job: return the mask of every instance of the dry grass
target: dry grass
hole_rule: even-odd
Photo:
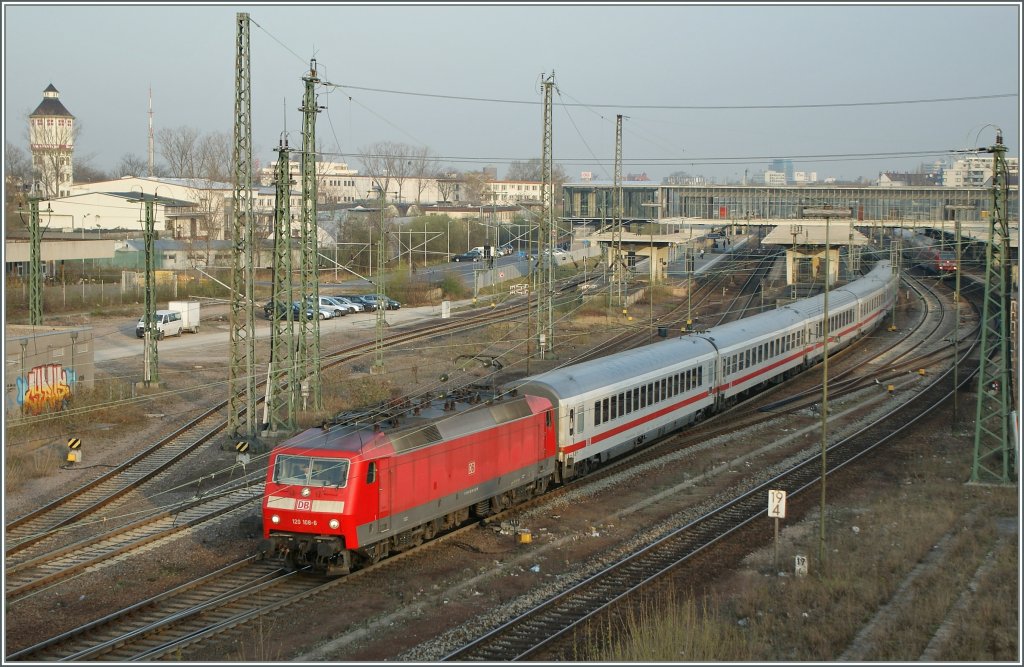
[[[769,548],[749,557],[746,570],[720,586],[716,583],[703,604],[692,599],[659,601],[590,642],[584,659],[607,661],[838,661],[856,641],[861,653],[853,659],[876,661],[918,661],[933,639],[938,645],[938,660],[963,661],[1015,661],[1019,659],[1017,593],[1019,589],[1017,536],[999,538],[998,517],[1018,517],[1015,490],[969,486],[947,474],[949,461],[938,455],[931,458],[915,457],[910,475],[899,482],[875,483],[862,504],[847,500],[831,505],[826,526],[828,561],[823,571],[817,565],[818,515],[782,529],[778,569],[773,564],[773,551]],[[793,558],[797,553],[807,555],[812,573],[806,577],[792,577]],[[945,640],[937,631],[951,619],[954,627]],[[963,595],[971,601],[966,614],[955,610]]]
[[[5,492],[9,494],[19,489],[28,481],[50,475],[66,462],[66,446],[59,443],[50,443],[30,451],[18,451],[10,447],[6,448],[5,457]]]
[[[740,656],[732,659],[738,661],[754,660],[754,650],[738,626],[724,622],[703,602],[700,606],[693,596],[681,598],[673,589],[656,598],[640,603],[637,608],[626,613],[625,617],[610,621],[600,630],[588,629],[592,634],[577,642],[579,654],[572,657],[574,661],[631,662],[703,662],[719,660],[724,653]],[[608,639],[629,635],[631,642],[618,642]]]

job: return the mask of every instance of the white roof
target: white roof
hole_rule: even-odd
[[[762,244],[771,245],[801,245],[824,246],[826,238],[826,224],[824,220],[795,219],[792,224],[777,226],[762,240]],[[854,228],[852,222],[841,220],[833,220],[828,223],[828,236],[829,244],[840,245],[867,245],[870,240]]]

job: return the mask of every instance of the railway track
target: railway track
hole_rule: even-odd
[[[316,587],[274,596],[272,603],[245,602],[240,594],[224,600],[230,602],[232,606],[222,611],[214,610],[216,601],[204,601],[202,609],[184,613],[181,608],[167,603],[162,605],[163,620],[158,621],[148,617],[145,626],[151,629],[150,634],[159,632],[162,637],[159,652],[152,643],[156,640],[143,641],[136,642],[131,656],[135,659],[151,659],[160,655],[172,655],[185,647],[215,636],[254,618],[259,614],[307,599],[311,595],[323,592],[345,580],[325,583],[323,588]],[[82,644],[92,640],[87,639],[93,625],[89,624],[76,633],[67,633],[61,636],[61,655],[75,655],[84,650]],[[18,653],[11,658],[38,659],[52,654],[44,651],[56,651],[52,640],[41,645]],[[134,642],[133,628],[141,622],[126,616],[117,621],[117,627]],[[658,455],[658,444],[637,454],[635,458],[623,459],[617,467]],[[193,627],[194,620],[201,615],[218,619],[202,630]],[[692,433],[687,430],[688,437],[698,440],[713,437],[706,429],[708,423]],[[92,653],[88,655],[102,659],[124,659],[129,653]],[[608,467],[608,471],[602,470],[583,479],[580,483],[589,483],[597,480],[606,474],[611,474],[612,467]],[[729,416],[718,430],[725,431],[735,428],[736,420]],[[373,568],[389,566],[406,553],[386,560]],[[253,596],[269,595],[268,588],[253,589]],[[663,448],[662,452],[679,449],[679,441]],[[519,505],[510,512],[519,512],[530,505]],[[178,625],[174,619],[178,616],[189,621]],[[358,576],[366,576],[372,569],[359,571]],[[425,546],[441,543],[436,539]],[[422,553],[421,548],[408,553]],[[554,494],[547,494],[544,498],[551,499]],[[472,525],[461,530],[473,529]],[[859,367],[863,363],[853,363]],[[501,520],[500,516],[491,520]],[[565,491],[572,490],[566,486]]]
[[[818,487],[821,477],[821,463],[816,453],[783,473],[759,485],[689,524],[681,527],[617,563],[564,591],[445,656],[444,661],[510,661],[528,659],[565,659],[570,655],[559,650],[559,640],[572,641],[576,629],[608,612],[637,592],[654,583],[751,523],[765,517],[765,500],[769,489],[784,489],[791,499]],[[828,475],[832,475],[849,464],[879,447],[944,403],[952,393],[951,370],[934,378],[919,395],[885,416],[830,446],[827,453]]]
[[[138,506],[148,508],[111,516],[98,515],[103,508],[120,507],[146,484],[165,473],[223,431],[228,421],[218,413],[228,404],[223,401],[122,464],[49,504],[14,520],[6,526],[7,547],[5,553],[5,600],[11,604],[41,587],[72,576],[109,558],[120,555],[250,504],[253,500],[246,489],[255,489],[257,500],[262,490],[263,470],[252,473],[246,479],[226,489],[214,500],[204,499],[187,505],[151,506],[140,496]],[[412,328],[389,337],[385,345],[398,346],[457,329],[466,330],[488,325],[498,320],[518,317],[529,305],[511,304],[499,312],[494,311],[456,318],[453,323],[431,324]],[[324,368],[350,361],[372,350],[375,343],[363,343],[336,350],[325,356]],[[93,534],[69,545],[56,543],[77,528],[88,528]],[[571,281],[560,289],[568,292],[574,287]],[[95,535],[97,525],[107,529]]]
[[[7,524],[5,556],[7,560],[58,531],[96,512],[160,474],[218,434],[227,426],[227,420],[219,414],[228,402],[223,401],[115,468],[48,504]],[[385,343],[390,346],[406,344],[448,330],[451,325],[447,324],[420,327],[391,336]],[[473,328],[491,323],[497,318],[516,317],[525,306],[514,306],[499,313],[491,312],[469,318],[457,318],[453,325],[461,329]],[[343,363],[366,353],[373,348],[374,342],[348,346],[325,355],[324,367]]]

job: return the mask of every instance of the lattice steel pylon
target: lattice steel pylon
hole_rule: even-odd
[[[543,253],[539,256],[543,267],[544,281],[545,287],[538,289],[537,308],[537,332],[538,350],[543,351],[543,358],[554,359],[553,316],[552,311],[554,246],[556,230],[553,224],[553,169],[552,146],[552,93],[554,85],[554,72],[543,80],[544,89],[541,173],[542,188],[541,193],[542,213],[539,249]],[[543,298],[540,293],[542,288],[544,292]]]
[[[1008,281],[1010,262],[1008,218],[1008,172],[1001,130],[997,130],[996,144],[987,150],[993,154],[992,210],[990,215],[989,240],[986,250],[986,270],[976,410],[974,454],[971,483],[1011,484],[1015,473],[1014,449],[1010,441],[1013,398],[1009,372],[1009,342],[1010,320],[1013,310],[1010,305],[1011,288]]]
[[[256,414],[255,351],[255,324],[253,310],[253,229],[251,107],[249,13],[237,13],[236,18],[236,73],[233,165],[234,163],[231,294],[230,321],[229,325],[230,353],[228,392],[228,430],[233,435],[253,438],[257,435]]]
[[[29,220],[30,250],[28,298],[29,312],[29,324],[35,326],[42,326],[42,305],[43,301],[42,292],[41,231],[39,213],[39,198],[33,195],[29,198],[30,216]]]
[[[154,203],[152,199],[144,201],[145,213],[145,219],[143,232],[144,242],[144,279],[145,285],[144,306],[145,310],[144,337],[144,383],[147,387],[159,381],[158,342],[158,331],[155,315],[156,308],[155,259],[155,230]]]
[[[375,281],[377,297],[377,307],[375,319],[375,339],[374,358],[371,368],[371,374],[382,374],[385,370],[384,345],[384,335],[387,324],[386,317],[386,273],[384,269],[386,260],[387,237],[386,230],[386,190],[382,187],[378,187],[379,223],[379,231],[376,251],[378,259],[378,274]],[[370,248],[371,258],[374,249]]]
[[[318,254],[316,208],[317,190],[315,144],[316,115],[319,111],[316,102],[315,85],[321,81],[317,77],[316,62],[313,58],[308,74],[303,77],[305,88],[302,108],[303,116],[301,171],[302,190],[301,201],[301,242],[300,297],[303,307],[299,308],[298,323],[298,347],[297,372],[302,388],[303,408],[306,409],[305,398],[310,396],[314,410],[323,408],[320,377],[321,366],[318,311],[319,301],[318,276]]]
[[[271,304],[271,347],[264,415],[264,421],[273,435],[294,430],[297,401],[294,324],[292,305],[294,298],[292,283],[291,228],[290,197],[292,185],[287,137],[279,142],[276,170],[276,194],[274,224],[274,247]]]

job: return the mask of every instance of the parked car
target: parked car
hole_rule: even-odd
[[[356,311],[349,304],[336,303],[332,297],[320,295],[319,298],[319,308],[327,311],[331,313],[330,317],[341,317]],[[306,303],[311,305],[311,301],[307,298]]]
[[[263,307],[264,314],[267,319],[271,319],[274,307],[274,301],[268,301]],[[283,318],[287,316],[288,304],[284,302],[277,302],[277,309],[281,317]],[[298,309],[293,308],[293,315]]]
[[[296,320],[298,320],[301,312],[300,308],[305,307],[305,316],[309,319],[316,318],[320,320],[330,319],[334,317],[334,311],[323,307],[319,307],[315,311],[310,303],[303,304],[296,300],[293,304],[293,314]]]
[[[338,298],[343,298],[354,304],[362,306],[365,312],[373,312],[377,310],[377,300],[368,295],[350,295],[346,294]]]
[[[366,309],[363,303],[354,301],[346,296],[332,296],[328,298],[333,302],[341,307],[345,308],[349,312],[353,313],[358,312],[362,312]]]
[[[471,251],[451,257],[453,262],[474,262],[482,260],[482,254],[478,252],[474,251]]]
[[[394,299],[381,295],[372,294],[363,296],[364,299],[371,299],[376,303],[382,299],[384,302],[387,310],[396,310],[401,308],[401,303]]]
[[[156,336],[158,340],[162,340],[166,336],[180,336],[183,328],[182,316],[180,312],[168,310],[157,310],[155,313],[154,325],[156,330]],[[145,315],[143,315],[137,323],[136,334],[138,338],[144,338],[145,334]]]

